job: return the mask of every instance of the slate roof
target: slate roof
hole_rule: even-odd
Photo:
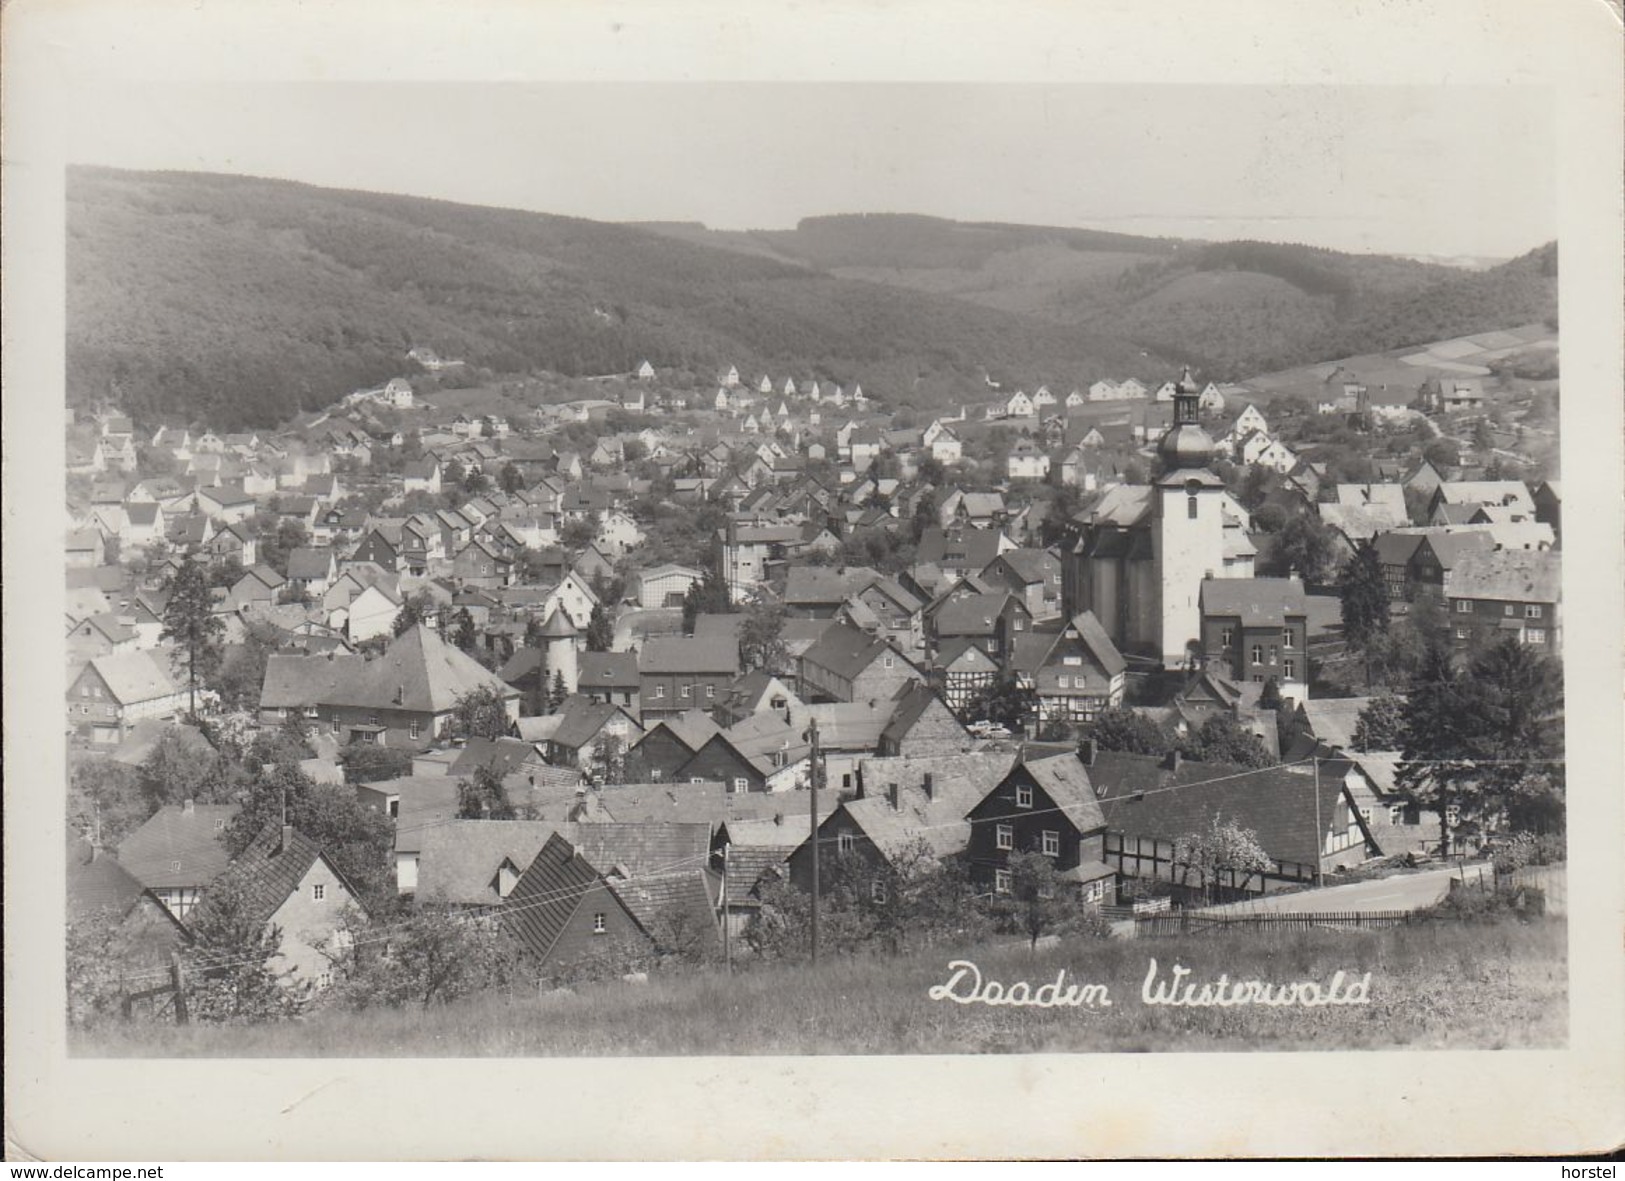
[[[878,746],[880,738],[892,716],[894,703],[889,702],[820,703],[806,706],[807,717],[818,722],[821,749],[825,750],[873,752]]]
[[[560,720],[549,741],[570,749],[578,749],[594,740],[612,719],[623,712],[618,706],[575,694],[568,698],[558,712]],[[629,738],[636,737],[630,731],[636,727],[629,727]]]
[[[550,838],[560,832],[560,824],[544,821],[456,820],[424,831],[419,852],[417,896],[438,897],[457,905],[494,904],[502,901],[497,885],[498,871],[505,860],[513,865],[516,875],[525,873]]]
[[[746,619],[744,615],[735,613],[723,614],[708,614],[696,615],[692,639],[733,645],[737,645],[738,637]]]
[[[1314,735],[1327,746],[1347,750],[1353,750],[1353,736],[1360,714],[1375,699],[1368,697],[1314,699],[1301,703]]]
[[[635,876],[629,879],[611,878],[608,884],[610,890],[646,932],[658,940],[663,935],[662,926],[667,917],[679,912],[690,921],[693,930],[708,942],[720,941],[720,932],[715,913],[715,906],[721,891],[721,879],[702,866],[673,873]]]
[[[602,888],[598,872],[583,858],[577,857],[574,846],[558,833],[553,833],[523,872],[499,913],[505,926],[527,951],[537,958],[545,958],[572,916],[590,891]]]
[[[1315,835],[1314,777],[1309,768],[1270,768],[1251,770],[1227,764],[1183,761],[1175,771],[1164,758],[1100,751],[1089,770],[1110,830],[1128,835],[1173,840],[1205,830],[1218,814],[1256,832],[1265,850],[1275,859],[1314,865],[1321,843]],[[1323,761],[1320,774],[1320,814],[1327,823],[1334,814],[1347,764]]]
[[[363,660],[357,656],[342,654],[314,656],[272,654],[267,658],[260,700],[260,709],[301,708],[313,706],[332,697],[336,689]]]
[[[305,580],[324,579],[331,573],[335,555],[330,547],[297,547],[289,552],[287,562],[287,575],[289,579],[301,579]]]
[[[194,928],[214,911],[223,888],[232,887],[242,889],[246,915],[262,923],[268,922],[295,889],[312,866],[323,857],[321,846],[312,838],[296,829],[289,829],[285,841],[283,826],[273,822],[267,824],[244,851],[212,883],[213,889],[204,893],[197,908],[189,916],[189,926]],[[362,906],[361,898],[330,862],[329,867],[344,885],[349,901]]]
[[[114,761],[130,766],[140,766],[167,735],[174,734],[185,749],[214,754],[214,748],[198,728],[164,719],[146,718],[134,723],[110,756]]]
[[[1255,578],[1251,579],[1206,579],[1201,583],[1200,596],[1201,613],[1206,617],[1237,617],[1243,627],[1283,626],[1288,618],[1307,615],[1307,602],[1302,581],[1292,578]]]
[[[802,653],[802,661],[827,670],[844,679],[853,679],[865,670],[887,650],[897,652],[894,644],[882,637],[872,637],[858,629],[840,623],[824,631],[817,640]],[[898,658],[906,662],[907,658],[898,653]]]
[[[421,624],[396,637],[382,656],[354,668],[321,699],[323,704],[406,710],[438,714],[452,711],[461,695],[488,687],[507,699],[517,697],[519,693],[457,648],[444,642],[436,633]]]
[[[639,656],[640,674],[673,674],[702,673],[732,674],[738,671],[738,653],[735,647],[695,637],[653,636],[647,639]]]
[[[902,742],[934,701],[940,700],[939,696],[930,686],[916,681],[903,685],[894,697],[894,706],[890,717],[881,733],[882,740],[893,742]],[[968,741],[969,736],[960,725],[960,734]],[[948,708],[944,702],[944,709]]]
[[[792,566],[788,572],[783,601],[787,607],[823,606],[837,604],[850,595],[860,592],[880,576],[875,570],[866,566],[837,568],[809,566]]]
[[[1003,561],[1025,583],[1045,583],[1052,577],[1058,577],[1061,571],[1059,559],[1047,550],[1032,548],[1019,548],[995,557],[994,562]]]
[[[1082,834],[1105,827],[1105,820],[1092,785],[1089,771],[1074,752],[1036,760],[1026,760],[1022,765]]]
[[[1532,516],[1534,509],[1533,502],[1526,485],[1519,480],[1505,481],[1457,481],[1441,483],[1435,495],[1445,504],[1511,504],[1519,506]]]
[[[1446,588],[1448,597],[1534,603],[1556,603],[1561,597],[1561,567],[1559,554],[1543,551],[1506,550],[1468,555],[1456,563]]]
[[[488,767],[504,778],[519,771],[528,762],[539,762],[540,758],[531,743],[519,739],[506,737],[495,739],[475,736],[467,739],[461,751],[448,770],[448,774],[456,776],[473,775],[477,768]]]
[[[995,634],[1003,610],[1012,597],[1008,591],[1002,590],[994,593],[973,594],[947,599],[936,608],[933,625],[939,636],[990,636]]]
[[[584,652],[578,658],[579,671],[578,684],[581,691],[593,690],[636,691],[640,684],[637,654],[627,652]]]
[[[110,853],[96,851],[88,839],[69,831],[67,838],[66,878],[67,916],[70,921],[108,911],[119,916],[127,914],[142,897],[145,887]]]
[[[570,837],[581,857],[607,875],[618,867],[632,875],[658,874],[703,866],[708,859],[712,825],[705,822],[676,823],[670,822],[608,822],[575,824]]]
[[[125,837],[117,851],[119,863],[146,888],[206,886],[225,869],[229,859],[218,835],[239,810],[237,805],[215,805],[197,804],[189,810],[184,805],[165,805],[134,832]]]
[[[786,875],[785,863],[798,846],[797,842],[786,844],[730,847],[722,862],[725,866],[724,879],[724,904],[731,908],[753,906],[757,903],[756,891],[763,878],[770,874]]]
[[[163,653],[142,650],[102,655],[89,662],[104,682],[115,701],[125,706],[168,696],[178,691]]]

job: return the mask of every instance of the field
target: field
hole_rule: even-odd
[[[804,965],[763,965],[735,973],[656,974],[647,984],[604,983],[569,993],[488,995],[424,1011],[315,1012],[295,1023],[255,1027],[129,1026],[80,1035],[72,1048],[78,1055],[147,1057],[492,1056],[580,1056],[738,1054],[914,1054],[1211,1050],[1548,1048],[1564,1046],[1567,1036],[1566,941],[1561,921],[1541,920],[1526,924],[1437,924],[1367,932],[1241,932],[1205,937],[1069,941],[1031,951],[1024,945],[827,961],[814,970]],[[1341,970],[1351,982],[1370,972],[1369,1003],[1318,1007],[1171,1007],[1143,1004],[1140,994],[1153,956],[1164,980],[1178,963],[1198,985],[1226,973],[1236,980],[1327,983]],[[961,1004],[927,995],[949,979],[947,963],[974,960],[985,980],[1047,984],[1064,968],[1066,985],[1104,984],[1112,1004],[1043,1008]]]

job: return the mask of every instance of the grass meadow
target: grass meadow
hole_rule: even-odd
[[[1430,1048],[1449,1049],[1556,1048],[1567,1043],[1566,929],[1559,919],[1526,923],[1434,924],[1377,931],[1250,931],[1166,939],[1066,941],[1037,949],[1007,944],[966,951],[827,960],[818,964],[757,964],[735,970],[656,974],[646,983],[600,982],[569,993],[491,992],[425,1010],[317,1010],[289,1023],[245,1027],[117,1025],[75,1036],[75,1054],[118,1057],[525,1056],[892,1054]],[[1143,1004],[1140,991],[1153,956],[1163,976],[1180,963],[1197,983],[1227,973],[1234,979],[1326,982],[1340,969],[1353,980],[1370,971],[1369,1003],[1337,1007],[1170,1008]],[[1107,985],[1111,1007],[998,1007],[930,999],[929,989],[947,980],[949,959],[973,960],[985,979],[1049,983],[1065,968],[1067,983]]]

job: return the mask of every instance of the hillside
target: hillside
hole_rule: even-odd
[[[840,277],[766,251],[679,240],[680,233],[406,197],[322,189],[289,182],[200,174],[74,169],[68,180],[68,396],[77,407],[115,399],[139,420],[192,419],[223,427],[267,426],[404,371],[406,349],[421,344],[500,373],[550,371],[572,376],[625,372],[646,357],[658,366],[692,370],[705,380],[722,366],[861,383],[882,398],[939,405],[980,391],[983,367],[1029,380],[1089,381],[1104,375],[1165,372],[1168,363],[1118,339],[941,295]]]
[[[1233,379],[1345,355],[1375,352],[1556,317],[1556,244],[1488,269],[1468,269],[1408,258],[1350,254],[1299,245],[1255,242],[1208,243],[1051,227],[964,223],[911,215],[848,215],[805,219],[792,231],[743,234],[681,229],[684,240],[791,260],[838,275],[940,294],[1121,339],[1141,349],[1195,364],[1212,377]]]

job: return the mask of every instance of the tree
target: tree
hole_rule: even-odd
[[[175,661],[178,670],[184,670],[188,689],[189,713],[194,719],[197,715],[196,689],[211,678],[220,665],[224,624],[213,614],[213,602],[205,573],[189,553],[172,574],[168,584],[169,598],[164,607],[161,640],[176,645]]]
[[[1492,644],[1473,655],[1464,683],[1467,715],[1465,746],[1472,761],[1487,820],[1505,819],[1516,827],[1527,825],[1535,831],[1561,831],[1563,783],[1562,686],[1559,663],[1509,636]]]
[[[207,904],[193,912],[189,925],[193,940],[182,954],[189,979],[186,1000],[190,1015],[201,1021],[225,1023],[261,1023],[291,1017],[296,1009],[293,997],[282,988],[269,964],[279,952],[283,935],[279,926],[265,922],[256,910],[244,881],[228,877],[211,885]]]
[[[1265,747],[1257,735],[1243,727],[1235,717],[1221,713],[1209,718],[1200,728],[1180,742],[1179,749],[1184,756],[1200,761],[1228,763],[1248,767],[1259,768],[1271,765],[1277,760]]]
[[[724,614],[733,612],[732,599],[717,562],[713,559],[704,563],[702,579],[691,584],[684,597],[683,606],[683,627],[685,634],[692,635],[697,617],[702,614]]]
[[[1282,576],[1294,573],[1310,584],[1323,583],[1329,575],[1335,554],[1332,531],[1314,513],[1303,512],[1295,515],[1283,526],[1269,552],[1269,565],[1271,572]]]
[[[526,485],[523,475],[513,463],[509,461],[500,470],[498,476],[498,485],[503,492],[511,495],[524,489]]]
[[[569,692],[561,670],[555,670],[548,696],[548,709],[550,713],[557,712],[569,697]]]
[[[1111,930],[1094,909],[1085,906],[1075,888],[1061,880],[1053,858],[1035,850],[1011,853],[1008,859],[1011,881],[1011,893],[1007,898],[995,898],[995,904],[1005,921],[1029,938],[1031,948],[1035,949],[1040,938],[1048,934],[1058,934],[1082,927],[1098,934]]]
[[[604,733],[592,748],[590,757],[583,770],[586,781],[594,786],[612,785],[625,782],[626,757],[626,741],[617,734]]]
[[[1353,748],[1358,751],[1388,751],[1398,749],[1402,738],[1405,715],[1405,702],[1394,694],[1385,694],[1372,699],[1361,712],[1352,735]]]
[[[511,728],[504,695],[493,686],[483,686],[467,691],[456,699],[451,718],[451,732],[454,737],[481,737],[493,740],[507,736]]]
[[[367,743],[352,743],[340,750],[338,760],[343,769],[345,782],[350,784],[379,782],[409,776],[412,772],[412,758],[410,752],[399,748]]]
[[[782,636],[785,619],[784,605],[776,601],[763,601],[748,607],[739,631],[739,643],[742,665],[747,672],[761,667],[776,672],[783,667],[787,658],[787,650]]]
[[[411,912],[399,923],[386,945],[369,936],[366,923],[353,913],[344,929],[346,938],[335,940],[326,952],[334,967],[336,1002],[352,1009],[399,1008],[414,1004],[426,1008],[507,984],[517,976],[518,962],[514,941],[503,931],[495,914],[469,913],[436,897],[418,900]]]
[[[477,766],[473,775],[459,786],[457,818],[467,820],[517,820],[517,813],[508,796],[501,776],[492,763]]]
[[[252,710],[258,707],[269,656],[278,649],[278,633],[274,627],[261,621],[253,621],[247,625],[243,642],[226,650],[213,684],[224,710]]]
[[[1345,564],[1339,578],[1339,589],[1344,636],[1349,643],[1366,654],[1366,679],[1368,686],[1372,679],[1371,649],[1374,641],[1386,635],[1389,625],[1389,595],[1385,577],[1374,543],[1368,538],[1360,542],[1355,552]]]
[[[1036,699],[1032,689],[1021,684],[1013,674],[1006,672],[979,690],[965,707],[966,717],[977,720],[987,720],[1014,729],[1022,728],[1027,718],[1036,712]]]
[[[1242,826],[1237,821],[1215,814],[1206,830],[1181,837],[1174,842],[1173,861],[1188,872],[1194,871],[1210,902],[1218,900],[1217,894],[1221,877],[1230,875],[1234,886],[1244,889],[1253,875],[1269,870],[1272,861],[1255,832]],[[1233,881],[1235,874],[1240,876],[1240,882]]]
[[[1099,750],[1155,755],[1165,754],[1170,745],[1168,737],[1156,722],[1135,710],[1126,708],[1108,708],[1098,712],[1089,734]]]
[[[147,802],[149,814],[165,804],[180,804],[188,800],[207,803],[227,803],[239,786],[232,767],[225,764],[216,751],[206,743],[191,739],[181,730],[170,730],[163,734],[137,770],[137,780],[140,792]]]
[[[79,760],[72,768],[67,801],[69,830],[85,834],[100,848],[116,848],[122,839],[146,821],[153,811],[145,795],[136,769],[107,758],[93,757]]]
[[[585,633],[585,649],[590,652],[606,652],[611,650],[613,644],[614,626],[602,602],[593,605]]]
[[[404,598],[392,625],[393,635],[398,637],[413,628],[427,622],[432,616],[436,608],[432,597],[425,591],[420,590]]]
[[[1284,703],[1278,682],[1274,676],[1269,676],[1265,682],[1261,691],[1258,704],[1259,709],[1274,712],[1279,711]]]
[[[561,544],[571,552],[583,550],[592,544],[596,535],[593,521],[582,519],[567,522],[560,531]]]
[[[478,633],[471,614],[465,606],[456,612],[452,631],[453,641],[458,648],[466,652],[472,650],[477,643]]]
[[[354,886],[370,914],[387,913],[398,895],[394,871],[395,823],[385,815],[358,802],[354,789],[315,783],[296,766],[282,764],[263,767],[250,784],[240,810],[220,836],[229,855],[240,855],[267,826],[288,823],[317,843],[339,871]]]
[[[302,521],[291,518],[276,518],[263,515],[257,519],[257,557],[259,563],[285,576],[289,554],[295,549],[308,545],[308,535]]]
[[[1464,819],[1478,801],[1472,788],[1470,767],[1463,761],[1467,753],[1467,692],[1460,673],[1443,639],[1434,639],[1425,648],[1416,680],[1405,699],[1404,719],[1400,736],[1401,759],[1395,775],[1396,784],[1411,803],[1436,809],[1440,819],[1440,855],[1448,856],[1452,845],[1451,818]]]

